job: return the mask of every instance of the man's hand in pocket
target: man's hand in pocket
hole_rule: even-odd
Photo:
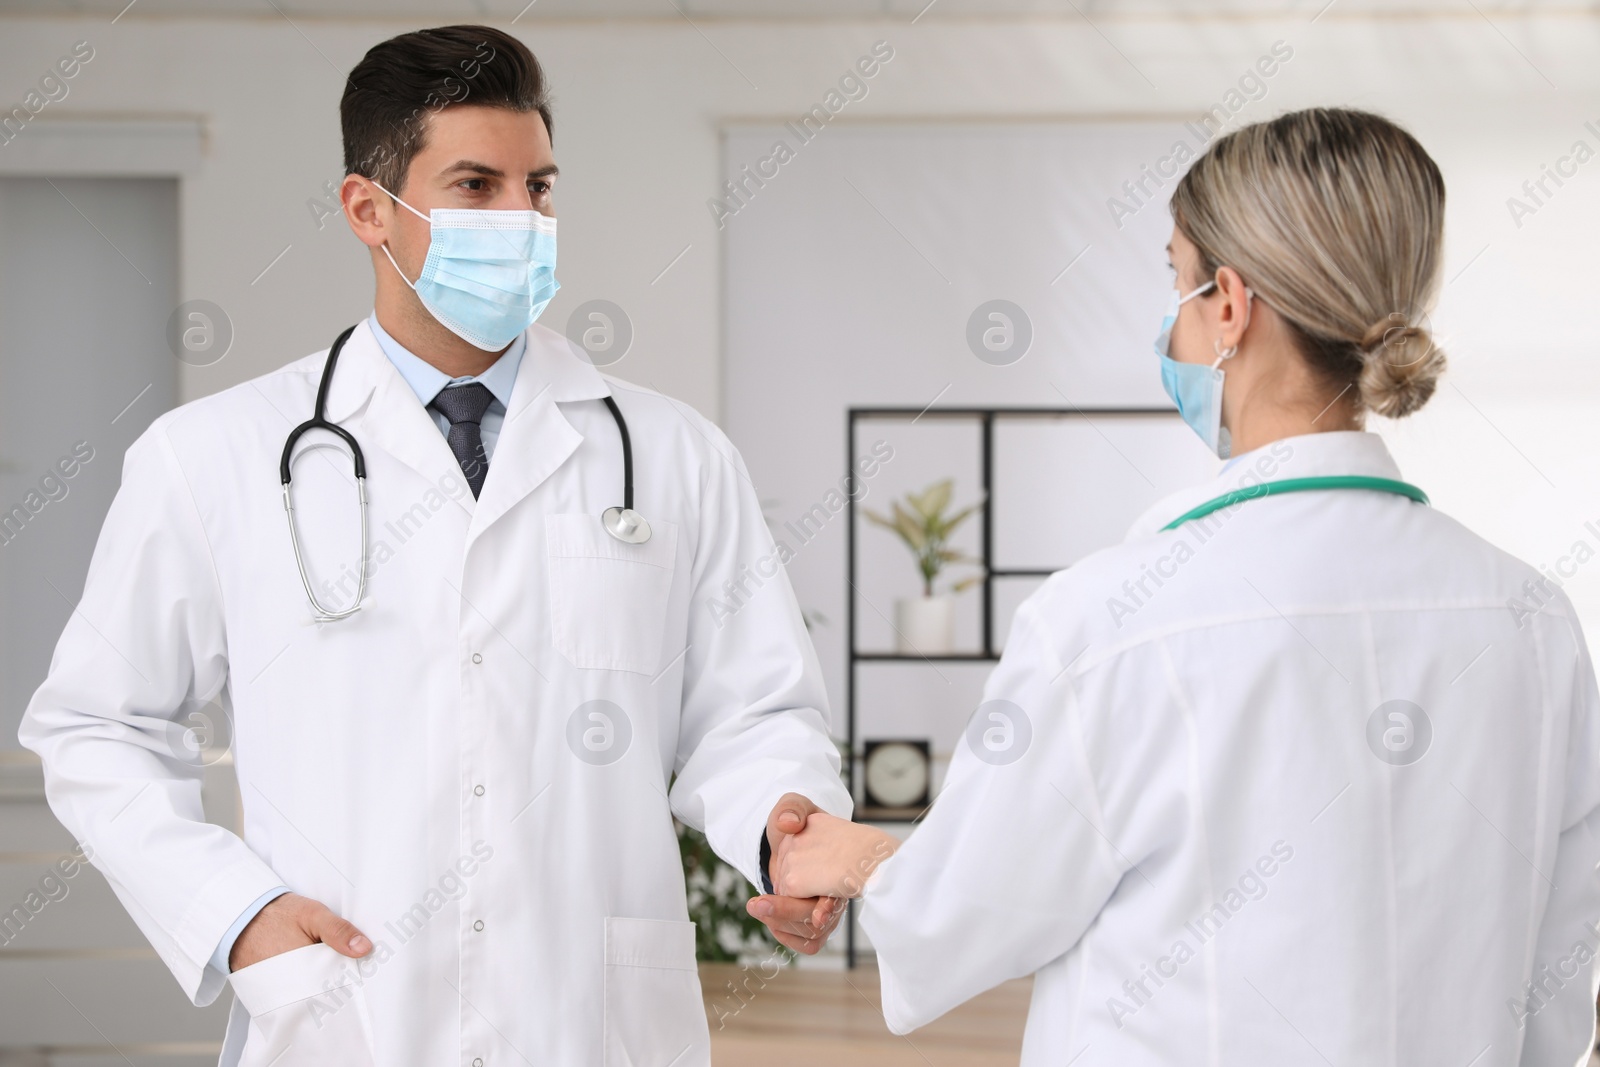
[[[315,900],[293,893],[286,893],[277,897],[258,912],[240,933],[230,951],[229,970],[235,971],[288,951],[320,942],[349,957],[360,958],[371,952],[372,944],[354,925]]]

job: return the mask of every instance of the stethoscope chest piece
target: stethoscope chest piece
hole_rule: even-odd
[[[603,526],[610,535],[619,541],[631,544],[641,544],[650,540],[651,529],[647,521],[638,513],[630,508],[614,506],[605,510],[601,517]]]

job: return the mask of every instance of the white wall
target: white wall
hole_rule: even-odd
[[[991,509],[996,570],[1057,569],[1120,539],[1130,522],[1161,496],[1210,477],[1216,461],[1177,418],[1159,383],[1151,341],[1171,287],[1163,253],[1171,223],[1159,202],[1118,226],[1105,208],[1105,193],[1172,146],[1171,121],[855,122],[825,130],[808,142],[781,124],[730,129],[725,150],[730,175],[774,153],[775,142],[794,146],[794,159],[764,167],[769,176],[729,223],[725,237],[725,424],[757,476],[777,536],[794,554],[787,571],[819,622],[811,632],[840,716],[847,696],[847,519],[842,512],[818,529],[829,508],[842,508],[847,407],[900,407],[910,416],[858,424],[853,463],[885,444],[876,473],[856,486],[863,507],[886,512],[890,502],[948,476],[957,507],[976,501],[981,483],[981,434],[976,420],[916,414],[926,407],[1145,408],[1170,413],[1144,418],[1002,419],[993,430]],[[895,602],[921,591],[915,565],[896,537],[858,518],[854,596],[858,652],[896,651]],[[890,722],[928,720],[936,714],[923,693],[906,687],[892,709],[882,701],[859,704],[857,738],[884,738]],[[974,350],[968,331],[977,311],[998,298],[1013,304],[1009,351]],[[906,736],[931,738],[937,764],[951,754],[974,704],[946,699],[943,730],[929,722]],[[1003,647],[1015,607],[1042,579],[997,578],[991,647]],[[982,588],[956,597],[956,652],[980,651]],[[857,669],[865,691],[883,676],[906,677],[902,665],[875,664]],[[971,554],[982,545],[976,516],[953,542]],[[955,567],[938,582],[941,591],[972,569]],[[945,683],[950,671],[920,663]],[[876,77],[892,77],[893,60]]]
[[[847,118],[1193,114],[1214,102],[1279,38],[1295,51],[1241,120],[1314,103],[1379,108],[1410,125],[1443,165],[1450,187],[1449,285],[1436,320],[1455,361],[1449,384],[1425,413],[1390,434],[1408,475],[1431,491],[1437,504],[1533,562],[1554,561],[1585,533],[1583,521],[1600,518],[1593,458],[1600,439],[1600,374],[1593,339],[1598,162],[1592,162],[1518,229],[1505,201],[1580,138],[1600,149],[1584,120],[1600,120],[1600,19],[1577,12],[1525,18],[1470,9],[1433,18],[1356,15],[1310,3],[1295,18],[1114,16],[1095,6],[1093,27],[1067,7],[1061,17],[951,18],[809,21],[682,19],[521,21],[515,28],[544,61],[556,88],[563,289],[545,315],[558,326],[580,301],[601,296],[624,306],[636,324],[635,348],[614,371],[719,413],[720,235],[706,206],[721,180],[720,127],[735,120],[791,118],[810,108],[874,40],[890,40],[897,54]],[[376,20],[148,18],[136,6],[123,18],[0,18],[0,104],[10,107],[74,40],[89,39],[97,55],[37,122],[74,114],[201,114],[210,133],[203,167],[182,188],[182,297],[212,299],[228,311],[238,332],[233,352],[213,368],[184,368],[183,396],[204,395],[320,347],[370,306],[371,286],[364,249],[334,224],[318,232],[305,203],[341,174],[336,106],[343,74],[370,44],[418,23]],[[1600,564],[1589,564],[1571,586],[1594,627],[1600,615]]]

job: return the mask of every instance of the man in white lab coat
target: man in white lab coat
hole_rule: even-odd
[[[604,377],[559,334],[532,322],[554,291],[553,161],[543,75],[524,45],[492,28],[460,26],[407,34],[373,48],[351,74],[341,106],[347,174],[340,191],[347,222],[373,255],[377,306],[338,347],[161,416],[131,448],[78,605],[22,724],[21,741],[42,756],[49,798],[195,1004],[211,1003],[230,976],[236,992],[224,1064],[706,1064],[710,1054],[672,817],[704,829],[714,849],[760,887],[769,846],[817,809],[848,817],[817,664],[784,573],[751,577],[773,546],[743,461],[713,424],[664,396]],[[188,717],[214,699],[230,709],[244,836],[204,821],[198,769],[182,745]],[[784,945],[814,953],[831,929],[816,901],[763,897],[764,919]],[[364,455],[365,526],[348,448],[325,429],[309,432],[295,446],[290,523],[278,467],[287,434],[310,416],[326,379],[325,417],[351,434]],[[624,499],[624,419],[631,442],[634,507],[652,532],[644,542],[613,537],[600,515]]]

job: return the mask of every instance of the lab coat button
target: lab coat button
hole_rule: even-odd
[[[484,924],[482,920],[474,921],[473,930],[481,932],[484,928]]]
[[[471,659],[474,664],[481,664],[483,659],[482,655],[479,653],[472,653]]]
[[[472,1067],[483,1067],[483,1060],[480,1056],[479,1058],[475,1058],[472,1062]]]
[[[473,792],[475,796],[482,796],[485,792],[485,788],[481,784],[474,787]]]

